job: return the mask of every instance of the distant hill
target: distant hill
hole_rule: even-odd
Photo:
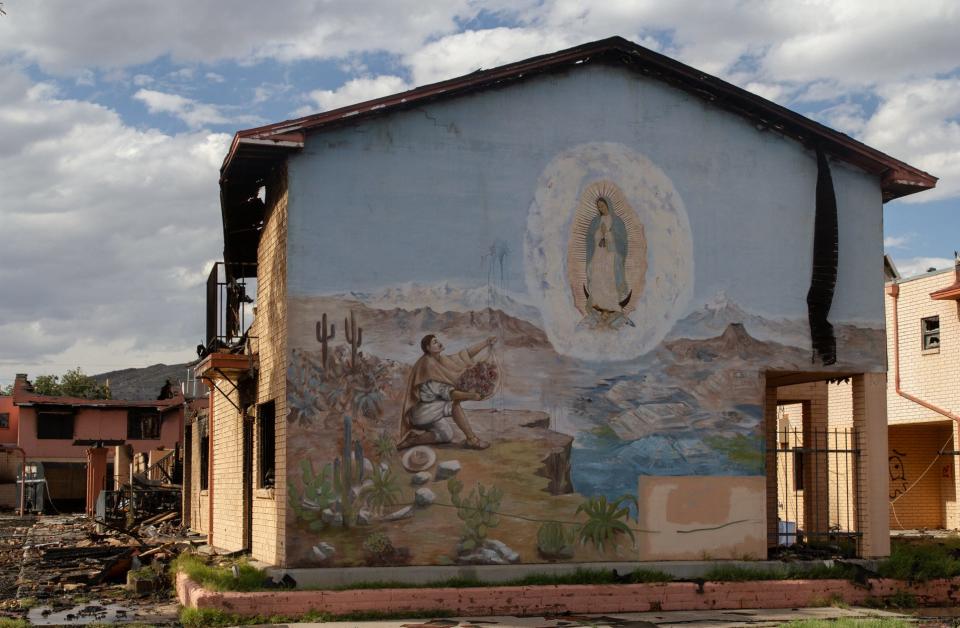
[[[130,368],[92,375],[99,383],[105,383],[109,380],[112,399],[137,400],[152,400],[157,398],[166,380],[170,380],[175,388],[179,388],[180,382],[186,379],[187,368],[191,363],[169,365],[157,364],[141,368]]]

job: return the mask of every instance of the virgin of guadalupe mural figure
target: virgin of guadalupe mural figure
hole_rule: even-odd
[[[575,305],[583,317],[576,328],[596,330],[616,330],[626,326],[635,326],[629,315],[635,308],[634,303],[642,291],[646,264],[646,245],[642,226],[618,187],[610,181],[600,181],[590,185],[584,190],[575,213],[568,251],[568,275]]]
[[[451,355],[443,355],[444,346],[434,334],[428,334],[421,341],[422,356],[414,364],[407,382],[400,424],[400,441],[396,449],[401,450],[417,445],[452,442],[455,433],[450,418],[463,433],[466,438],[463,447],[471,449],[486,449],[490,444],[476,436],[461,407],[463,401],[480,401],[480,393],[457,390],[456,385],[464,371],[476,364],[478,355],[485,350],[489,353],[496,341],[494,336]]]
[[[611,213],[609,203],[603,196],[596,199],[597,216],[591,221],[587,234],[586,249],[586,281],[584,288],[588,308],[594,311],[605,323],[615,327],[625,324],[633,325],[632,321],[623,315],[623,309],[631,300],[632,292],[626,281],[624,264],[628,250],[628,244],[626,230],[623,220]]]

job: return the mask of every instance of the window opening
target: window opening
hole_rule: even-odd
[[[270,401],[259,405],[257,418],[258,424],[258,445],[257,454],[258,486],[262,488],[269,488],[274,486],[275,478],[275,401]]]
[[[938,316],[935,316],[921,319],[922,337],[922,350],[928,350],[939,349],[940,345],[940,329]]]
[[[37,439],[74,439],[74,415],[73,411],[69,409],[63,410],[38,410],[37,415]]]
[[[127,439],[132,440],[155,439],[160,439],[161,418],[160,413],[155,409],[149,408],[147,409],[131,409],[128,411],[127,430]]]

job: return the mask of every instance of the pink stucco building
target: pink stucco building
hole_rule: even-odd
[[[58,509],[91,509],[100,490],[112,486],[114,473],[112,468],[119,450],[128,465],[130,456],[144,455],[151,460],[151,452],[174,449],[179,442],[183,427],[183,397],[179,394],[172,398],[148,401],[108,400],[38,395],[24,373],[16,376],[12,396],[0,398],[9,408],[0,411],[13,417],[7,438],[2,438],[6,432],[0,432],[0,442],[15,444],[24,451],[28,462],[42,462],[52,501]],[[16,478],[5,478],[9,482]]]

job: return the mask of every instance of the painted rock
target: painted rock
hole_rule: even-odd
[[[424,487],[415,490],[415,503],[417,506],[424,507],[431,505],[436,499],[436,495],[431,489]]]
[[[414,474],[411,478],[411,484],[416,485],[422,485],[427,483],[431,481],[432,477],[430,473],[426,471],[422,471]]]
[[[502,565],[509,564],[507,560],[494,550],[485,548],[480,548],[470,553],[461,555],[457,558],[457,562],[461,564],[496,565]]]
[[[312,547],[313,554],[320,560],[327,560],[333,557],[336,552],[335,548],[329,543],[323,541]]]
[[[331,509],[327,508],[320,514],[323,522],[333,526],[343,526],[343,518],[342,514]]]
[[[356,517],[356,521],[357,525],[370,525],[373,520],[373,515],[368,509],[362,509],[357,512]]]
[[[411,505],[400,509],[391,514],[387,515],[382,518],[383,521],[394,521],[411,517],[413,516],[413,506]]]
[[[511,563],[515,563],[519,561],[520,557],[518,553],[499,540],[492,539],[488,539],[483,543],[484,548],[492,550],[496,552],[507,561]]]
[[[457,460],[448,460],[437,465],[435,480],[445,480],[458,474],[461,469],[461,463]]]

